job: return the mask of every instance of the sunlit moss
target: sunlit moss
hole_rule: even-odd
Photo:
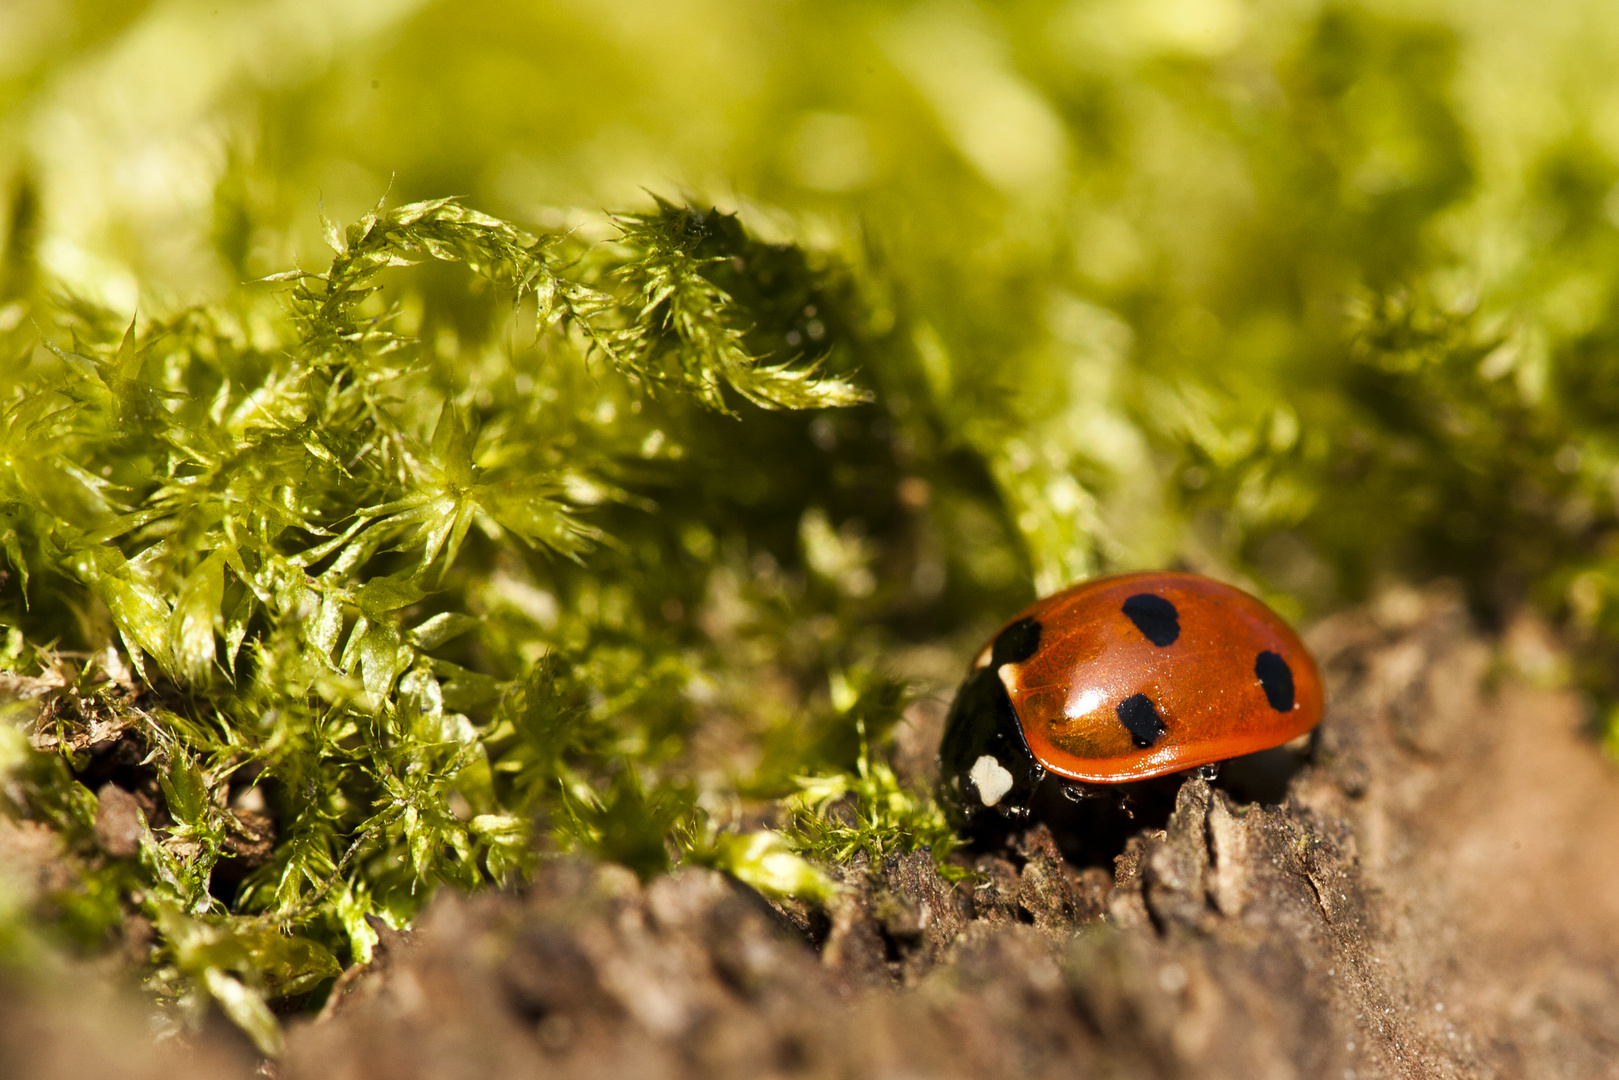
[[[14,365],[3,421],[11,676],[37,746],[60,756],[6,764],[29,775],[14,808],[51,821],[84,844],[97,802],[72,776],[94,773],[108,718],[141,749],[125,772],[150,799],[137,869],[114,860],[56,903],[64,933],[91,941],[118,923],[124,903],[146,911],[161,934],[152,986],[184,1008],[206,992],[271,1053],[280,1039],[261,998],[297,993],[337,972],[331,949],[363,960],[375,939],[367,915],[405,922],[440,880],[468,887],[511,878],[533,862],[535,831],[651,875],[689,853],[674,837],[699,835],[694,788],[670,763],[691,720],[682,692],[705,658],[646,634],[640,596],[582,561],[599,544],[632,556],[635,540],[584,521],[610,502],[657,512],[617,483],[618,461],[658,459],[641,430],[662,432],[664,394],[687,394],[717,414],[729,414],[728,394],[760,406],[835,407],[863,399],[855,384],[802,363],[756,357],[745,344],[757,322],[703,271],[753,243],[726,217],[669,204],[629,217],[613,246],[535,235],[444,200],[377,211],[330,238],[336,254],[326,274],[288,273],[284,292],[254,286],[231,305],[123,327],[101,308],[34,302],[47,321],[34,363]],[[629,423],[590,410],[612,449],[595,448],[548,416],[558,395],[454,393],[454,364],[398,332],[402,309],[381,299],[380,271],[430,259],[461,263],[536,313],[526,358],[619,382]],[[547,619],[527,578],[559,558],[576,562],[589,590]],[[708,826],[691,854],[746,874],[781,858],[730,843]],[[222,865],[241,858],[261,809],[275,821],[273,843],[222,886]],[[491,601],[510,590],[527,625],[491,617]],[[264,341],[242,332],[258,320]]]

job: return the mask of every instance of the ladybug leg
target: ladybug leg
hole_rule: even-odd
[[[1067,800],[1078,803],[1082,803],[1097,800],[1111,800],[1116,808],[1123,811],[1129,818],[1134,819],[1133,808],[1137,803],[1130,787],[1122,785],[1096,784],[1070,780],[1063,783],[1060,790]]]
[[[1195,774],[1205,780],[1211,782],[1217,779],[1219,774],[1220,768],[1219,763],[1210,763],[1198,767],[1194,770]]]

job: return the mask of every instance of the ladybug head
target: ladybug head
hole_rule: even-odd
[[[1042,625],[1031,618],[1022,618],[1004,628],[958,690],[948,715],[940,750],[940,797],[958,827],[974,829],[1001,821],[1019,821],[1028,817],[1034,793],[1046,771],[1032,755],[1001,675],[1002,666],[1026,661],[1038,649]]]

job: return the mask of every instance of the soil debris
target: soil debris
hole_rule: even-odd
[[[109,781],[97,790],[98,807],[94,821],[94,833],[97,844],[104,853],[115,858],[127,858],[137,854],[142,834],[142,815],[140,806],[135,797]]]

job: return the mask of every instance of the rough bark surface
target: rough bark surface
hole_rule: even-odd
[[[1043,826],[978,859],[974,883],[950,886],[924,853],[847,873],[847,889],[822,920],[770,905],[719,874],[694,869],[644,885],[615,867],[553,863],[522,895],[439,896],[413,933],[388,939],[374,968],[345,977],[320,1019],[294,1025],[281,1078],[696,1077],[1106,1076],[1127,1077],[1619,1077],[1619,774],[1595,751],[1574,696],[1530,687],[1547,654],[1531,622],[1518,625],[1500,647],[1477,636],[1452,597],[1400,593],[1319,626],[1309,639],[1328,677],[1331,701],[1314,756],[1275,805],[1247,804],[1197,778],[1182,785],[1165,828],[1137,832],[1109,870],[1067,863]],[[0,1025],[0,1060],[21,1061],[27,1032],[63,1029],[48,1000],[23,1007],[31,1026]],[[172,1062],[174,1077],[200,1070],[196,1059]],[[62,1075],[44,1058],[26,1076]]]

